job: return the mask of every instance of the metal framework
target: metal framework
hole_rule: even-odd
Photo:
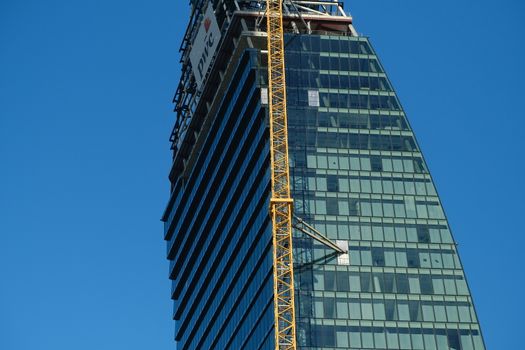
[[[293,224],[293,227],[315,240],[329,248],[333,249],[336,253],[340,254],[344,254],[348,252],[348,249],[340,246],[335,243],[316,229],[310,225],[300,218],[294,215],[295,221]]]
[[[267,7],[266,12],[268,41],[268,76],[271,170],[271,182],[272,196],[270,202],[270,212],[272,219],[273,249],[274,305],[275,329],[275,350],[296,350],[296,337],[292,240],[292,221],[293,201],[291,197],[288,151],[287,114],[284,51],[283,8],[282,9],[283,0],[267,0]]]

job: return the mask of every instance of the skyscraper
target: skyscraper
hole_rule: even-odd
[[[484,350],[479,324],[452,235],[427,167],[401,105],[367,37],[359,36],[339,3],[332,1],[296,1],[286,4],[285,37],[289,143],[294,211],[297,223],[294,238],[297,343],[299,349],[435,349]],[[174,300],[175,338],[179,349],[274,349],[274,326],[271,223],[268,210],[270,194],[266,37],[263,18],[265,1],[191,1],[192,14],[182,45],[182,76],[174,101],[177,120],[172,134],[173,164],[170,174],[171,196],[163,217]],[[330,239],[326,245],[304,233],[306,227]],[[345,247],[343,254],[333,247]]]

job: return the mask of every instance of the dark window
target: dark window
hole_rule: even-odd
[[[428,227],[420,225],[418,225],[417,228],[418,242],[423,243],[430,243],[430,236]]]
[[[372,54],[371,48],[369,47],[368,43],[364,42],[359,42],[359,46],[360,52],[358,53],[365,54]]]
[[[451,350],[461,350],[461,348],[459,336],[456,330],[447,330],[447,333],[448,343]]]
[[[383,170],[382,162],[381,157],[377,156],[371,156],[370,161],[371,159],[371,167],[372,171],[376,171],[379,172]]]
[[[418,301],[409,301],[409,305],[410,319],[412,321],[422,321],[421,316],[420,306]]]
[[[424,294],[434,294],[433,286],[431,276],[429,275],[420,275],[420,285],[421,293]]]
[[[326,203],[327,214],[330,215],[337,215],[339,214],[338,207],[338,200],[335,198],[327,198]]]
[[[334,175],[328,175],[327,178],[327,190],[331,192],[336,192],[339,190],[338,181],[338,177]]]
[[[337,290],[340,291],[344,292],[346,291],[350,291],[349,280],[349,276],[348,272],[341,271],[337,271],[339,272],[336,272],[337,286]]]
[[[421,267],[420,266],[419,254],[418,251],[415,249],[408,249],[407,252],[407,259],[408,267],[415,268]]]
[[[335,291],[335,272],[331,271],[325,271],[324,274],[324,278],[325,290],[330,291]]]
[[[371,279],[371,274],[369,273],[361,273],[360,280],[361,278],[361,291],[364,292],[372,292],[371,288],[370,277]]]
[[[374,284],[374,291],[377,292],[384,292],[384,287],[385,289],[383,275],[382,273],[375,273],[373,274]]]
[[[333,298],[325,298],[323,299],[324,307],[324,317],[329,318],[335,318],[335,299]]]
[[[399,274],[397,275],[396,276],[396,282],[397,292],[401,294],[409,294],[409,284],[407,275],[403,274]]]
[[[392,300],[385,300],[385,312],[386,320],[391,321],[396,320],[397,318],[395,311],[395,302]]]
[[[394,291],[394,276],[396,276],[392,273],[385,273],[384,276],[384,292],[387,293],[393,293]]]
[[[372,248],[372,254],[373,266],[385,266],[384,252],[382,248]]]
[[[359,215],[358,204],[358,200],[356,199],[349,199],[349,215],[352,216],[357,216]]]

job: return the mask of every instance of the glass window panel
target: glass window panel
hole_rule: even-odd
[[[393,182],[389,180],[383,180],[383,185],[384,193],[388,194],[392,194],[394,193],[393,186]]]
[[[474,350],[474,348],[470,334],[464,334],[466,335],[461,335],[460,338],[461,342],[462,350]]]
[[[327,160],[326,156],[317,156],[317,164],[318,168],[325,169],[329,168],[328,167]]]
[[[404,186],[402,181],[393,181],[394,189],[394,193],[400,195],[406,194],[405,193]]]
[[[324,317],[327,318],[334,318],[336,317],[335,308],[335,299],[333,298],[326,298],[326,296],[323,300],[324,308]]]
[[[355,157],[350,157],[350,170],[352,170],[356,171],[361,170],[360,161],[359,163],[359,158]]]
[[[388,349],[399,349],[399,342],[397,332],[398,331],[394,328],[388,328],[386,329],[387,335],[387,341]]]
[[[351,240],[361,240],[360,229],[359,231],[359,226],[355,225],[350,225],[350,236]]]
[[[364,179],[362,180],[361,181],[361,186],[362,192],[367,193],[371,193],[371,184],[370,180]]]
[[[318,191],[327,191],[327,182],[326,178],[322,177],[317,177],[316,180],[316,187]]]
[[[339,201],[335,198],[327,198],[326,201],[326,211],[328,215],[339,215]]]
[[[425,349],[423,338],[423,336],[422,334],[413,332],[411,335],[412,347],[415,350],[421,350]]]
[[[412,276],[414,277],[409,277],[409,282],[410,292],[414,294],[420,294],[421,290],[420,289],[420,284],[419,277],[417,276]]]
[[[392,160],[389,158],[382,158],[382,165],[383,171],[388,172],[394,171],[393,170]]]
[[[445,268],[453,269],[455,267],[455,263],[454,258],[452,254],[444,253],[442,255],[444,269]]]
[[[371,226],[369,225],[362,225],[361,228],[362,239],[365,240],[370,240],[372,239]]]
[[[337,331],[336,334],[336,336],[337,346],[341,348],[345,348],[349,346],[348,335],[348,333],[344,332]]]
[[[350,187],[351,193],[357,193],[361,192],[361,190],[360,181],[357,179],[350,179]]]
[[[387,347],[385,334],[382,328],[375,328],[374,331],[374,336],[375,348],[378,349],[386,349]]]
[[[385,314],[386,320],[393,321],[393,320],[397,320],[397,315],[395,307],[395,301],[393,300],[385,300]]]
[[[381,182],[381,180],[372,180],[372,192],[378,194],[384,193],[383,192]]]
[[[460,305],[458,308],[459,320],[462,322],[470,322],[472,321],[470,315],[470,308],[467,306]]]
[[[422,268],[430,268],[431,266],[430,258],[430,254],[426,252],[421,252],[419,253],[419,257],[420,263]]]
[[[371,171],[371,165],[370,158],[361,157],[361,168],[362,170]]]
[[[407,233],[407,237],[409,242],[417,242],[417,232],[416,228],[412,227],[407,227],[406,229]]]
[[[404,182],[405,188],[405,193],[410,195],[414,195],[415,193],[415,187],[414,183],[410,181],[411,182]]]
[[[449,322],[459,322],[458,310],[456,305],[446,305],[447,318]]]
[[[423,320],[427,322],[431,322],[435,321],[434,312],[432,305],[426,304],[422,304],[422,306]]]
[[[436,335],[437,345],[437,349],[440,350],[450,350],[448,343],[447,336],[443,334],[438,334]]]
[[[386,318],[385,311],[385,307],[383,302],[378,301],[374,301],[373,307],[374,309],[374,319],[377,320],[385,320]]]
[[[359,329],[356,327],[351,327],[350,330],[350,346],[353,348],[361,348],[361,339]]]
[[[361,273],[361,280],[360,278],[361,284],[361,290],[364,292],[372,292],[371,279],[371,274],[369,273]]]
[[[405,349],[407,350],[412,348],[411,344],[410,335],[408,332],[408,329],[400,329],[399,331],[400,349]]]
[[[351,249],[349,252],[350,257],[350,261],[351,265],[361,265],[360,251]]]
[[[361,289],[360,276],[356,273],[350,273],[349,281],[350,285],[350,291],[357,292],[361,291]]]
[[[398,301],[397,305],[398,313],[399,320],[404,321],[410,321],[410,315],[408,302],[402,301]]]
[[[405,204],[407,217],[412,218],[416,218],[417,214],[416,213],[416,208],[415,201],[414,197],[410,197],[409,196],[405,197]]]
[[[317,290],[324,290],[324,273],[320,272],[314,272],[314,289]]]
[[[362,331],[361,336],[362,334],[362,345],[364,348],[368,348],[372,349],[374,347],[373,340],[373,336],[371,327],[364,327],[360,330]]]
[[[473,342],[476,350],[485,350],[481,336],[478,333],[477,335],[473,335]]]
[[[349,273],[345,271],[336,271],[336,275],[337,289],[339,291],[348,291],[350,290],[349,283]]]
[[[461,345],[459,339],[459,335],[457,330],[449,330],[447,333],[448,343],[449,349],[452,350],[461,350]]]
[[[439,253],[431,253],[432,267],[437,268],[443,268],[442,259],[441,254]]]
[[[425,345],[425,349],[428,350],[436,350],[437,348],[436,342],[434,334],[430,333],[427,333],[423,335]]]
[[[345,178],[339,178],[338,181],[338,187],[340,192],[348,192],[350,191],[349,180]]]
[[[336,156],[329,156],[328,159],[328,168],[331,169],[339,169],[339,164],[338,157]]]
[[[369,266],[373,265],[372,264],[372,255],[370,250],[364,250],[362,251],[361,252],[361,259],[362,265]]]
[[[393,293],[394,291],[394,277],[395,275],[391,273],[385,273],[384,275],[383,273],[384,281],[384,292],[387,293]]]
[[[434,309],[436,321],[439,322],[446,322],[447,320],[445,306],[443,305],[434,305]]]
[[[324,272],[325,280],[325,290],[330,291],[334,291],[336,290],[335,285],[335,272],[333,271],[326,271]]]
[[[321,215],[325,215],[327,213],[326,210],[326,201],[324,200],[315,200],[315,205],[316,213]]]
[[[340,157],[339,159],[339,163],[340,169],[345,170],[349,170],[350,167],[348,157]]]
[[[372,254],[372,258],[373,266],[385,266],[385,258],[384,253],[382,248],[372,248],[371,252]]]
[[[391,218],[395,217],[394,212],[394,204],[392,203],[383,203],[383,212],[386,218]]]
[[[386,241],[391,241],[389,242],[395,241],[395,235],[393,227],[384,227],[383,229]]]
[[[372,208],[373,216],[378,217],[382,217],[383,215],[383,209],[382,204],[380,201],[374,200],[372,203]]]
[[[314,312],[316,317],[323,318],[324,316],[324,307],[322,299],[314,302]]]
[[[396,252],[396,256],[397,266],[400,267],[407,267],[408,265],[407,256],[406,252]]]
[[[444,280],[445,293],[448,295],[456,295],[456,285],[455,280],[451,278],[448,278]]]
[[[348,303],[344,302],[337,302],[336,306],[337,310],[337,317],[340,319],[346,319],[349,317],[348,308]]]
[[[405,242],[407,241],[407,237],[406,232],[404,227],[400,226],[396,226],[395,229],[396,241],[401,242]]]
[[[393,171],[396,172],[404,172],[402,160],[400,159],[394,159],[392,160],[393,164]]]
[[[425,196],[426,194],[426,184],[423,182],[416,182],[416,194],[421,196]],[[410,163],[412,164],[411,160]]]
[[[307,167],[310,168],[317,168],[317,157],[314,155],[307,155]]]
[[[430,275],[420,275],[420,283],[421,293],[427,295],[434,294],[433,283],[432,279]]]
[[[388,266],[396,266],[396,255],[393,250],[385,250],[385,265]]]
[[[361,310],[360,303],[357,301],[351,301],[349,305],[350,314],[350,318],[353,319],[357,319],[357,320],[361,319]]]
[[[384,240],[382,227],[378,226],[373,226],[372,229],[373,240],[378,241],[382,241]]]

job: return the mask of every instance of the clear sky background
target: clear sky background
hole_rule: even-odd
[[[188,18],[187,0],[111,1],[47,0],[0,0],[0,350],[113,350],[174,349],[168,268],[160,218],[168,198],[169,145],[168,139],[174,119],[171,102],[179,78],[178,49]],[[524,267],[524,129],[525,2],[521,0],[478,1],[348,0],[345,7],[352,12],[358,31],[370,37],[402,101],[430,167],[459,247],[489,350],[522,350],[525,278]]]

